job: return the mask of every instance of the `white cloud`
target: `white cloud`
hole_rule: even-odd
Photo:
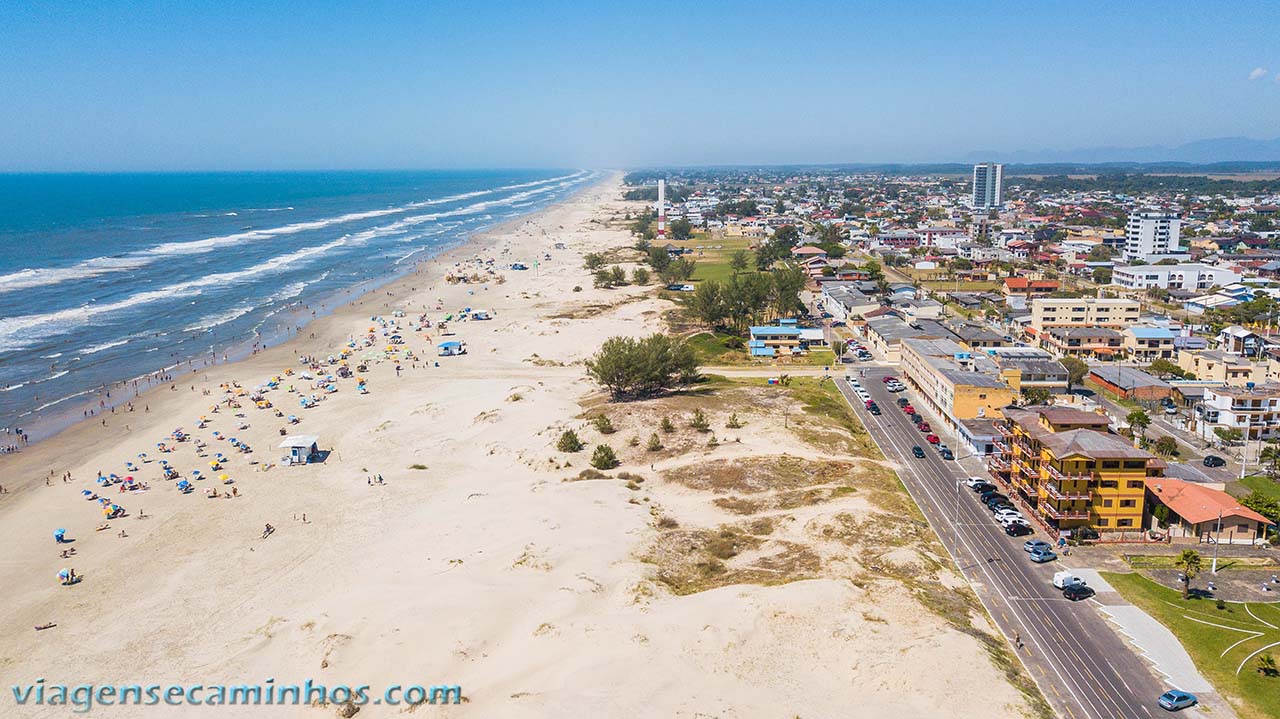
[[[1269,72],[1264,68],[1258,67],[1249,72],[1248,79],[1251,81],[1260,79],[1266,76]]]

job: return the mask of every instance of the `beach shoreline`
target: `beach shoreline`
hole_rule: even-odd
[[[0,471],[4,470],[5,458],[28,453],[41,444],[53,440],[82,425],[101,425],[101,420],[121,416],[111,410],[125,407],[130,403],[147,405],[149,399],[172,384],[223,366],[235,365],[264,352],[297,341],[299,351],[305,348],[316,323],[327,320],[371,293],[392,288],[392,297],[404,291],[399,283],[421,272],[425,265],[485,248],[485,241],[492,242],[515,227],[543,215],[572,200],[583,192],[616,178],[606,175],[575,189],[554,203],[528,214],[513,218],[465,235],[458,241],[414,262],[406,270],[391,273],[385,278],[375,278],[323,295],[317,303],[287,305],[284,315],[297,318],[299,322],[277,323],[276,331],[264,336],[243,336],[227,342],[204,359],[192,358],[161,369],[115,382],[99,389],[85,391],[83,402],[69,404],[61,410],[12,423],[29,437],[27,444],[8,435],[0,439],[0,443],[11,442],[18,446],[18,452],[0,455]],[[82,418],[74,417],[75,411],[82,411]],[[303,350],[296,354],[314,354]]]

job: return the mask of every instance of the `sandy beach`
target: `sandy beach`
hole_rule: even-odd
[[[816,420],[782,421],[776,398],[753,386],[629,405],[609,405],[580,365],[607,337],[664,331],[671,304],[646,287],[595,289],[581,256],[631,245],[623,215],[641,207],[621,200],[619,174],[561,204],[483,235],[308,325],[298,337],[241,361],[182,375],[109,414],[0,460],[0,652],[3,716],[62,716],[67,707],[15,707],[9,685],[32,683],[283,683],[370,684],[376,696],[389,684],[460,684],[466,700],[459,706],[364,706],[359,717],[422,716],[868,717],[1031,716],[1032,706],[997,664],[982,637],[998,636],[982,613],[958,600],[960,621],[926,608],[929,599],[969,591],[927,529],[912,525],[884,461],[852,456],[842,437]],[[341,706],[260,708],[120,707],[94,709],[105,716],[336,716]],[[343,378],[332,395],[310,387],[298,356],[335,357],[353,341],[352,365],[366,358],[367,395]],[[664,438],[662,452],[644,446],[660,416],[680,416],[705,406],[719,442],[682,425]],[[282,466],[281,431],[317,436],[326,461],[306,466]],[[264,395],[276,408],[212,406],[231,382],[249,392],[277,375],[281,386]],[[616,448],[623,464],[606,479],[583,478],[591,447],[603,441]],[[712,573],[692,569],[718,536],[735,544]],[[161,458],[189,480],[197,468],[210,477],[185,494],[162,476]],[[132,492],[96,484],[98,473],[133,476],[149,488]],[[916,542],[877,547],[877,528],[900,524]],[[434,323],[465,308],[489,310],[493,319],[449,322],[445,338]],[[554,445],[563,429],[577,430],[589,449],[569,456]],[[121,505],[126,515],[108,521],[86,490]],[[465,341],[466,355],[438,358],[435,347],[441,340]],[[603,437],[586,417],[607,412],[619,431]],[[795,469],[791,485],[768,481],[775,467]],[[290,385],[324,399],[304,410]],[[251,454],[237,452],[213,432],[251,444]],[[61,587],[56,574],[73,567],[82,581]],[[405,340],[390,357],[384,351],[396,327]],[[477,275],[478,282],[448,283],[449,273]],[[227,455],[222,470],[207,467],[216,451]],[[73,543],[56,544],[52,533],[61,527]],[[180,426],[192,440],[167,439]],[[731,410],[744,426],[725,428]],[[273,409],[301,420],[289,426]],[[360,346],[372,326],[374,345]]]

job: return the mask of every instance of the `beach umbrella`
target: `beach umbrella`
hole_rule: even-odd
[[[146,459],[148,455],[144,452],[140,452],[138,455],[139,460],[140,459]]]
[[[62,528],[54,530],[53,536],[58,540],[62,540],[65,536],[66,530]]]
[[[230,478],[227,474],[226,474],[224,473],[218,476],[219,479],[224,481]]]
[[[109,484],[110,480],[108,478],[104,477],[99,477],[96,482],[100,485],[104,485]]]
[[[86,497],[90,497],[90,499],[93,495],[93,492],[91,490],[85,489],[83,490],[82,491],[82,495]]]
[[[63,584],[67,583],[70,579],[70,570],[66,568],[62,568],[58,573],[58,578]]]
[[[201,470],[193,470],[192,475],[194,479],[200,479],[201,475]]]

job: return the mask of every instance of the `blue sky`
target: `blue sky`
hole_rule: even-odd
[[[245,169],[545,166],[631,166],[664,164],[925,161],[959,160],[972,151],[1168,144],[1221,136],[1280,137],[1280,3],[1193,3],[581,2],[370,2],[355,3],[143,2],[9,2],[0,7],[0,170]]]

